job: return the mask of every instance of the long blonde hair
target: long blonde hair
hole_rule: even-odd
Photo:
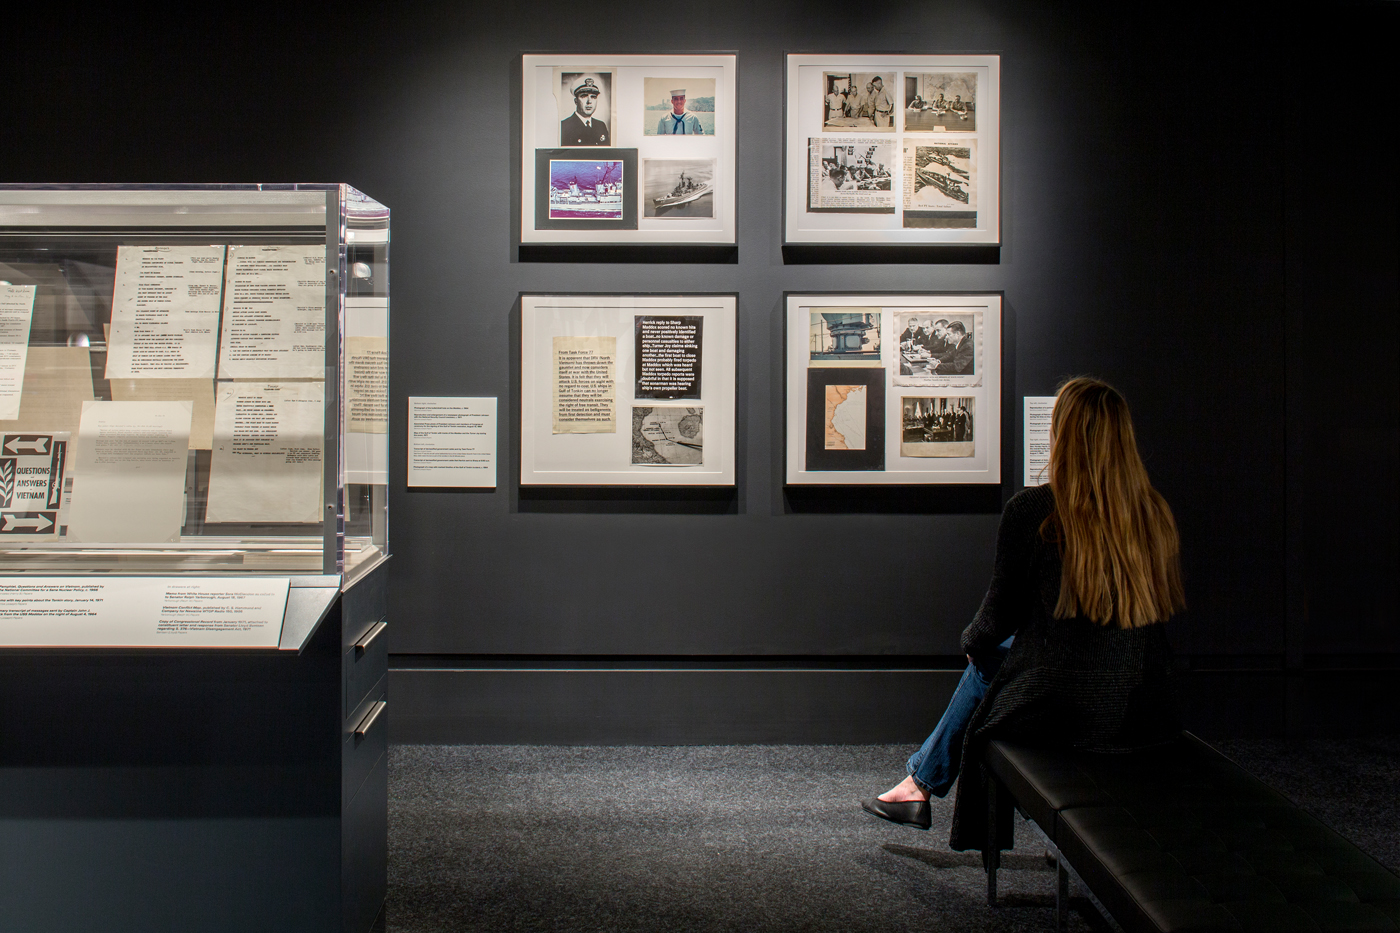
[[[1061,586],[1054,614],[1058,619],[1082,616],[1100,624],[1134,628],[1165,620],[1185,605],[1179,561],[1179,538],[1170,507],[1151,484],[1137,446],[1128,406],[1117,390],[1097,379],[1078,377],[1066,381],[1058,391],[1053,413],[1050,464],[1054,509],[1043,525],[1042,534],[1059,545],[1062,562]]]

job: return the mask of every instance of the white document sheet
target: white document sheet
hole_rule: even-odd
[[[88,401],[84,404],[71,467],[74,484],[68,512],[68,540],[90,543],[177,543],[184,518],[185,479],[193,405],[189,402]]]
[[[24,367],[23,399],[18,415],[12,419],[0,420],[0,431],[7,433],[43,433],[66,432],[76,436],[84,402],[94,400],[90,352],[88,347],[37,347],[29,347]]]
[[[272,379],[325,378],[326,267],[324,246],[229,246],[225,275],[224,300],[220,347],[219,379]]]
[[[429,487],[494,487],[496,483],[497,433],[497,399],[493,397],[480,398],[458,397],[409,397],[407,485]]]
[[[1028,487],[1042,485],[1049,482],[1050,429],[1055,397],[1024,397],[1024,485]]]
[[[223,282],[224,246],[119,246],[118,251],[105,377],[109,379],[164,378],[214,378],[221,288]]]
[[[0,285],[0,419],[15,419],[19,415],[30,331],[37,285]]]
[[[287,577],[180,577],[35,577],[0,580],[0,646],[254,648],[278,648],[290,582]]]
[[[216,391],[214,434],[206,522],[213,523],[318,523],[324,518],[322,505],[324,420],[324,390],[321,382],[287,382],[279,383],[224,383]]]

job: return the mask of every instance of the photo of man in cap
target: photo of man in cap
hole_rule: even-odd
[[[670,96],[672,110],[660,118],[655,135],[704,135],[704,130],[698,117],[686,111],[686,88],[671,89]]]
[[[561,133],[560,144],[567,147],[576,146],[610,146],[611,142],[608,128],[605,122],[594,114],[598,105],[601,89],[593,76],[583,76],[572,82],[571,89],[575,112],[561,122]]]

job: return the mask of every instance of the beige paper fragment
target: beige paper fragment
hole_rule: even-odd
[[[616,433],[616,336],[554,336],[553,341],[553,434]]]
[[[193,405],[193,417],[190,430],[189,449],[212,449],[214,418],[214,389],[212,379],[143,378],[139,379],[110,379],[112,399],[116,401],[191,401]]]
[[[345,341],[345,393],[346,429],[347,433],[386,434],[389,402],[388,389],[388,357],[387,338],[380,336],[346,336]]]
[[[33,347],[28,348],[19,414],[16,419],[0,420],[0,433],[41,433],[70,432],[73,437],[77,436],[84,402],[94,400],[90,354],[87,347]]]

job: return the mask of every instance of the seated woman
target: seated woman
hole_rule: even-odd
[[[1001,520],[992,579],[980,609],[961,637],[969,664],[938,727],[907,763],[908,778],[887,792],[861,803],[866,812],[894,822],[926,829],[931,825],[929,797],[947,795],[963,763],[969,763],[969,779],[958,783],[950,845],[957,850],[982,848],[986,835],[986,780],[981,757],[991,737],[1105,752],[1123,752],[1168,741],[1180,731],[1171,679],[1173,662],[1163,623],[1184,606],[1177,531],[1169,506],[1151,485],[1137,447],[1126,401],[1107,383],[1083,377],[1067,381],[1057,394],[1052,420],[1049,485],[1022,490],[1008,502]],[[1011,847],[1009,809],[996,841],[1000,848]]]

